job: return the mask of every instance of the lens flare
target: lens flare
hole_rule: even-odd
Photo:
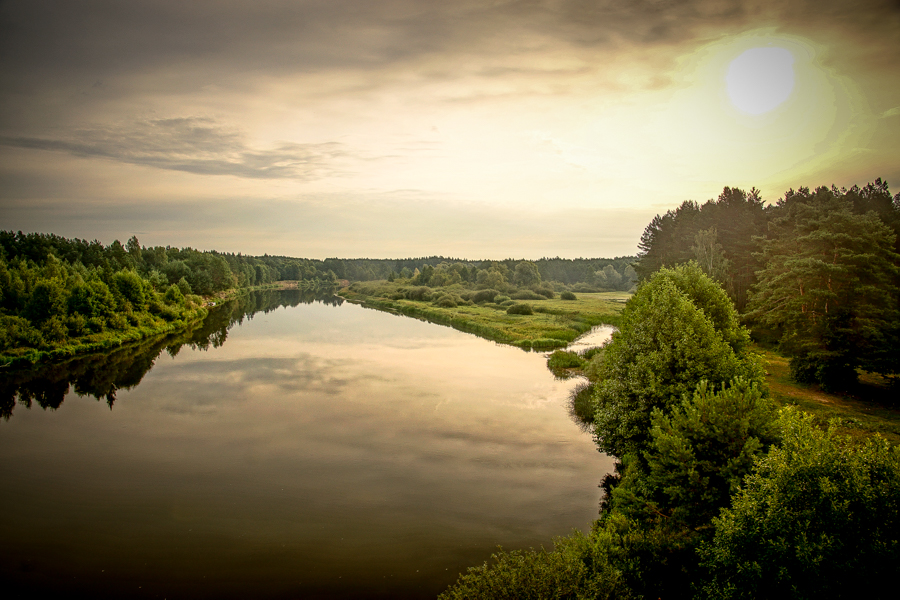
[[[795,79],[793,66],[794,58],[790,51],[779,47],[757,47],[745,51],[730,63],[725,77],[727,92],[732,103],[741,111],[754,115],[761,115],[774,109],[789,98],[794,88]]]

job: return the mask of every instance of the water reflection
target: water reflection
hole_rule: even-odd
[[[346,304],[338,308],[319,303],[297,305],[298,296],[275,294],[268,301],[248,298],[244,306],[232,306],[182,339],[157,340],[140,359],[137,351],[103,382],[83,371],[84,387],[73,378],[41,376],[73,387],[57,411],[20,410],[0,428],[0,549],[0,574],[7,598],[45,595],[126,598],[433,598],[469,566],[483,563],[498,544],[510,549],[544,545],[575,527],[585,528],[597,512],[600,479],[613,465],[569,419],[564,404],[574,382],[557,382],[544,366],[544,358],[443,327]],[[74,395],[79,389],[118,393],[115,409]]]
[[[228,336],[228,331],[258,313],[265,314],[282,307],[294,307],[300,304],[320,303],[338,307],[344,302],[341,297],[317,295],[313,292],[297,290],[265,290],[243,293],[232,301],[214,309],[202,323],[193,329],[122,346],[110,352],[85,355],[64,362],[34,365],[26,368],[4,369],[0,381],[0,415],[8,421],[17,403],[31,409],[33,402],[44,409],[59,409],[71,387],[78,396],[89,396],[106,401],[111,410],[115,402],[117,391],[131,389],[138,385],[163,351],[173,358],[186,346],[194,350],[206,350],[223,346]]]

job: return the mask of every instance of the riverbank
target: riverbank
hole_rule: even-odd
[[[168,318],[144,312],[132,317],[137,323],[122,329],[108,329],[74,338],[68,338],[55,344],[44,342],[45,347],[17,347],[0,355],[0,369],[39,363],[65,360],[82,355],[113,350],[127,344],[141,342],[157,336],[163,336],[190,330],[202,322],[209,315],[209,310],[232,301],[244,294],[254,291],[296,289],[313,291],[321,287],[306,281],[280,281],[269,284],[225,290],[208,296],[191,296],[192,301],[183,306],[166,306]],[[172,312],[178,312],[176,317]]]
[[[620,313],[630,294],[623,292],[579,293],[574,301],[552,298],[533,299],[521,302],[531,307],[532,314],[509,314],[507,303],[486,302],[444,307],[425,300],[394,299],[371,295],[346,287],[337,293],[346,300],[370,308],[412,317],[477,335],[495,342],[516,346],[524,349],[549,350],[566,346],[579,336],[602,324],[618,325]]]

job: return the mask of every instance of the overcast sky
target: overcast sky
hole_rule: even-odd
[[[47,232],[108,242],[137,235],[142,244],[312,257],[402,257],[438,254],[467,258],[609,257],[636,253],[639,236],[652,216],[688,200],[716,198],[724,186],[758,189],[772,203],[789,188],[862,184],[882,176],[900,192],[900,3],[896,0],[745,1],[741,0],[308,0],[280,1],[0,0],[0,229]]]

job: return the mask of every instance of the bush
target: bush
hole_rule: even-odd
[[[553,551],[529,549],[525,551],[499,552],[491,556],[493,562],[470,568],[449,588],[439,596],[437,600],[464,600],[477,599],[508,600],[540,600],[552,598],[613,598],[624,600],[635,598],[626,585],[617,560],[625,551],[632,535],[617,521],[595,529],[589,536],[576,532],[570,536],[557,539]]]
[[[444,308],[456,308],[458,305],[452,296],[446,295],[439,298],[435,303],[438,306]]]
[[[579,368],[583,366],[585,362],[576,352],[563,350],[555,350],[548,358],[547,365],[550,370],[555,372],[561,369],[575,368]]]
[[[573,292],[569,291],[563,291],[560,295],[560,299],[565,300],[572,301],[577,299],[576,295]]]
[[[177,285],[173,284],[166,291],[164,295],[164,300],[166,304],[175,305],[182,305],[185,299],[180,289]]]
[[[432,296],[432,289],[426,286],[418,286],[409,289],[406,293],[407,299],[415,301],[429,301]]]
[[[594,385],[586,381],[582,381],[573,388],[569,394],[568,403],[568,410],[570,417],[584,429],[593,423],[594,418],[595,404],[593,399],[594,391]]]
[[[793,409],[783,409],[780,423],[784,442],[759,461],[753,474],[744,481],[741,491],[732,499],[732,505],[713,521],[715,528],[714,540],[700,550],[711,577],[703,590],[709,598],[895,598],[896,581],[900,573],[900,449],[876,435],[861,446],[837,434],[833,427],[824,432],[814,426],[812,417]]]
[[[506,309],[507,314],[516,315],[533,315],[533,310],[530,304],[521,303],[523,304],[514,304],[510,306]]]
[[[476,303],[495,302],[495,298],[501,293],[494,289],[483,289],[485,290],[480,290],[471,295],[469,299],[470,300]]]
[[[555,292],[551,289],[547,287],[543,287],[539,288],[536,288],[534,291],[538,294],[548,299],[552,299],[556,296]]]
[[[530,290],[520,290],[511,294],[511,299],[522,300],[544,300],[545,297]]]
[[[502,304],[511,300],[512,299],[508,296],[504,295],[498,295],[494,298],[493,302],[497,304]]]

